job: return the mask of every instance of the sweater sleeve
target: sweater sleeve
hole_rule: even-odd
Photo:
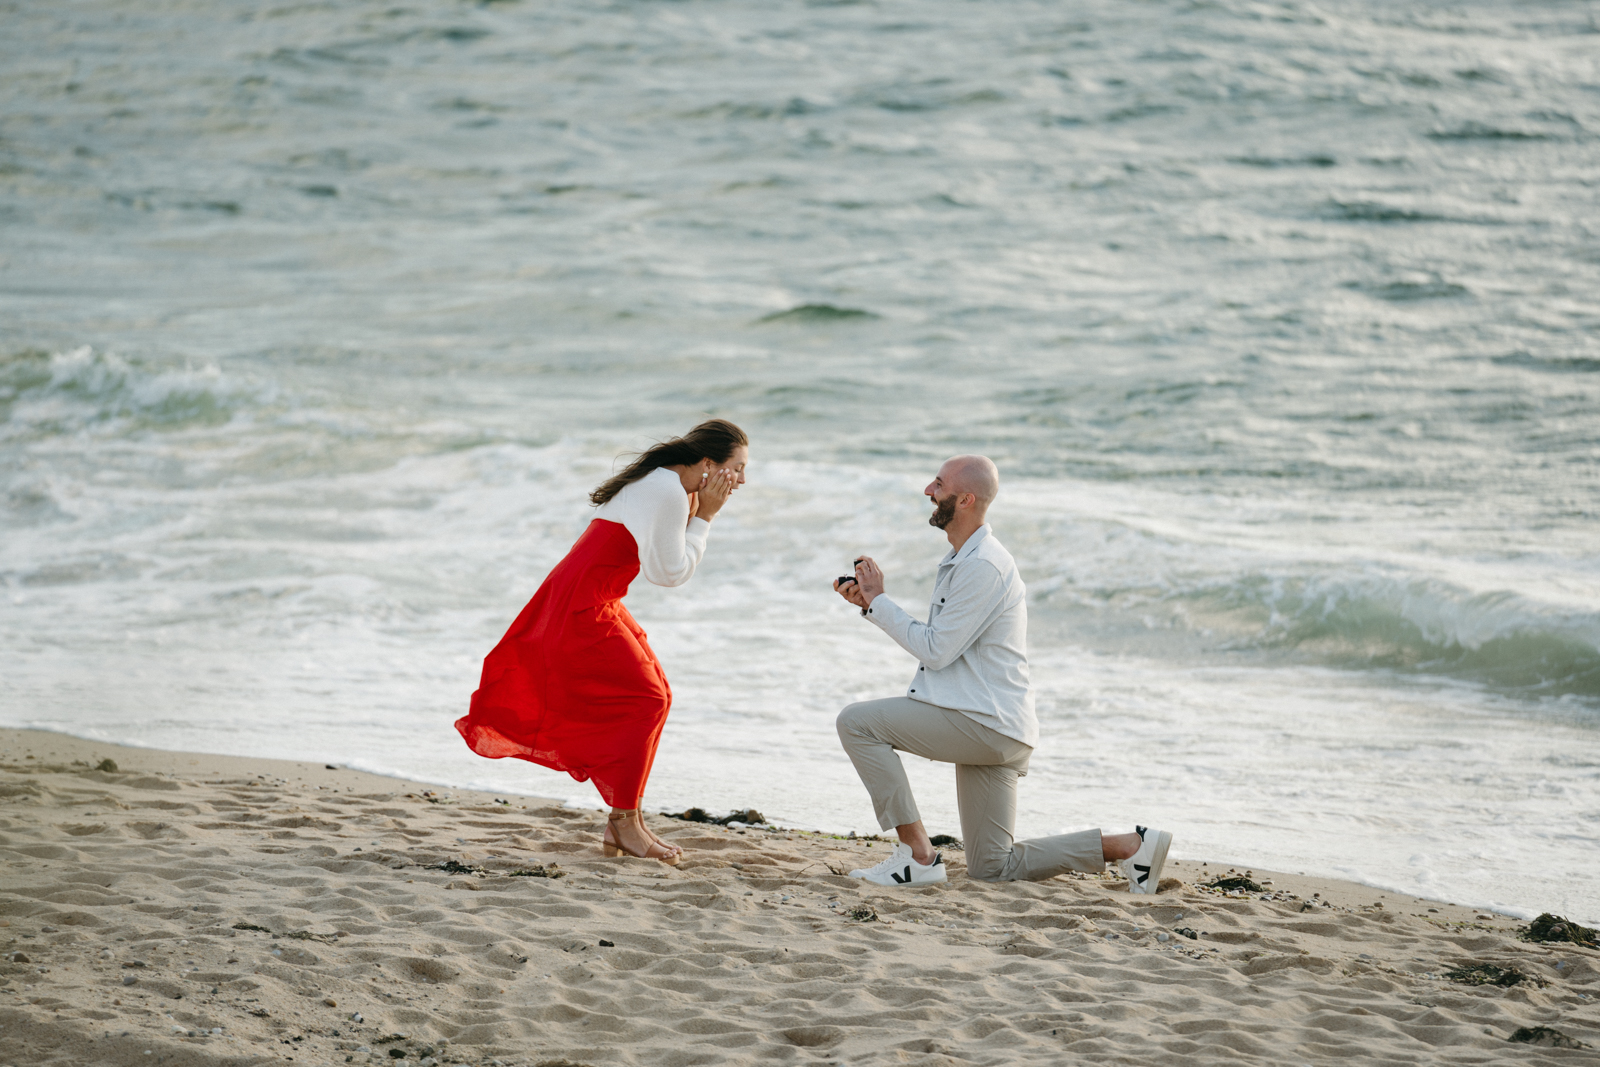
[[[687,497],[676,478],[660,478],[653,475],[638,483],[644,498],[637,502],[642,505],[627,524],[637,543],[642,575],[653,584],[669,587],[682,586],[692,577],[704,553],[711,523],[697,517],[689,518]]]
[[[884,593],[874,598],[867,612],[868,618],[929,669],[942,670],[964,654],[992,620],[1006,593],[1005,581],[997,569],[987,562],[975,561],[955,568],[942,610],[928,623],[918,622]]]

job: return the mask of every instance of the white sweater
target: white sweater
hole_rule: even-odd
[[[677,474],[670,469],[658,468],[643,478],[624,487],[611,500],[595,509],[594,517],[618,523],[627,528],[636,541],[642,574],[652,584],[670,587],[680,586],[691,578],[704,553],[711,523],[697,517],[689,518],[688,497]]]

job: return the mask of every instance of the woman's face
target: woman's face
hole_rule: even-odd
[[[742,485],[746,482],[745,471],[748,460],[748,448],[744,446],[737,446],[725,462],[719,463],[709,458],[701,460],[701,468],[704,473],[710,474],[723,469],[728,469],[736,475],[736,485]]]

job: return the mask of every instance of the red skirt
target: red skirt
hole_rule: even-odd
[[[480,684],[472,699],[469,713],[454,724],[472,751],[489,758],[515,757],[570,774],[577,781],[592,780],[607,805],[625,809],[638,807],[672,700],[667,680],[641,629],[621,602],[639,569],[637,544],[624,525],[596,518],[550,574],[484,663]]]

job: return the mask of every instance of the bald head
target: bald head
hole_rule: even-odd
[[[962,455],[948,459],[940,469],[939,478],[947,492],[972,493],[977,499],[977,510],[983,514],[999,493],[999,474],[996,465],[987,457],[980,455]]]
[[[923,491],[936,505],[928,520],[930,525],[945,531],[953,547],[959,549],[971,534],[985,523],[987,509],[998,494],[999,478],[995,464],[986,457],[978,455],[961,455],[946,460],[936,477]]]

